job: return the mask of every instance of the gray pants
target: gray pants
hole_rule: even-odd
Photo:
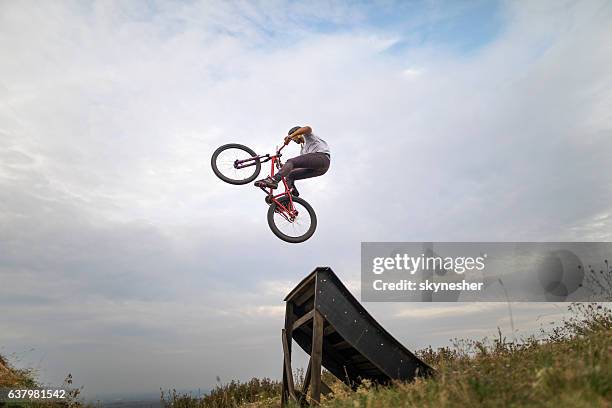
[[[280,170],[277,177],[286,177],[290,186],[292,186],[294,181],[323,175],[328,171],[330,164],[330,157],[324,153],[316,152],[318,153],[309,153],[292,158],[287,161]]]

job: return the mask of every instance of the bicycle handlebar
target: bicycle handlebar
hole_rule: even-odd
[[[283,140],[283,145],[279,148],[277,148],[277,154],[279,154],[284,148],[285,147],[289,144],[287,142],[286,144]]]

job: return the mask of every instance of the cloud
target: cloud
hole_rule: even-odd
[[[157,390],[159,385],[182,387],[210,386],[218,373],[225,379],[278,375],[278,331],[282,325],[283,295],[317,265],[330,265],[358,293],[360,241],[455,240],[608,240],[611,196],[610,179],[612,54],[603,39],[611,36],[610,7],[605,1],[531,4],[504,3],[488,8],[417,3],[411,11],[390,1],[376,6],[321,2],[318,7],[292,2],[82,3],[68,1],[42,4],[7,2],[0,4],[0,52],[8,56],[0,66],[0,343],[14,351],[34,346],[47,356],[46,381],[61,381],[68,371],[78,372],[89,392]],[[263,197],[255,188],[224,185],[209,169],[210,153],[222,143],[241,142],[263,153],[271,151],[291,125],[309,123],[332,147],[332,166],[326,177],[302,182],[300,190],[316,209],[320,223],[313,239],[299,246],[279,242],[267,229]],[[452,333],[487,332],[507,323],[503,306],[366,305],[409,347],[444,343]],[[468,35],[467,29],[487,19],[499,25]],[[530,312],[521,308],[515,316],[520,327],[529,327]]]

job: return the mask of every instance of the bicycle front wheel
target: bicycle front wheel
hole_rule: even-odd
[[[272,203],[268,209],[267,218],[269,226],[272,231],[277,237],[286,242],[293,243],[300,243],[305,241],[311,237],[314,233],[317,225],[317,218],[314,210],[308,202],[298,197],[292,197],[293,205],[297,213],[294,217],[290,217],[288,213],[275,202]],[[289,206],[289,200],[287,196],[279,198],[279,201],[285,208]]]
[[[230,184],[239,185],[248,184],[257,178],[261,170],[261,163],[259,159],[248,160],[257,156],[255,152],[246,146],[239,144],[227,144],[216,149],[211,158],[211,166],[215,174],[222,180]],[[238,162],[247,160],[242,164],[243,168]]]

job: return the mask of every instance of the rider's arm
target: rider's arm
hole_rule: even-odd
[[[299,136],[311,134],[313,132],[312,131],[311,127],[307,126],[304,126],[295,131],[290,137],[291,137],[291,139],[295,141]]]
[[[291,136],[295,136],[304,135],[312,133],[312,131],[311,127],[307,126],[304,126],[295,131]]]
[[[298,139],[303,135],[307,135],[312,133],[312,129],[308,126],[305,126],[298,129],[293,133],[289,136],[285,136],[285,144],[287,144],[292,140],[298,143]]]

